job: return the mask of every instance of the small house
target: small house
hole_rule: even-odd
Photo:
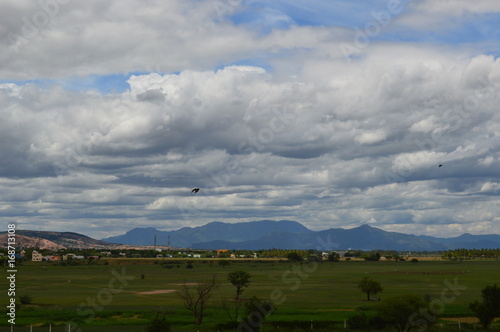
[[[34,261],[39,262],[43,260],[43,258],[42,254],[38,253],[35,249],[32,253],[32,261]]]

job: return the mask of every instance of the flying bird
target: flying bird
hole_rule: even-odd
[[[439,163],[438,167],[442,167],[444,165],[440,164]]]
[[[191,192],[193,193],[197,193],[200,189],[201,188],[194,188],[194,190],[193,188]]]

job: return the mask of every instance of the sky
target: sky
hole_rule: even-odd
[[[199,226],[215,220],[230,223],[260,220],[296,220],[312,230],[355,227],[366,224],[388,231],[444,237],[472,234],[500,234],[500,0],[270,0],[119,0],[101,1],[47,0],[35,1],[3,0],[0,6],[0,228],[15,223],[18,229],[78,232],[98,239],[121,234],[139,226],[168,230]]]

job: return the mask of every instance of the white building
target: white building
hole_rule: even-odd
[[[42,254],[38,253],[35,249],[32,253],[32,261],[36,261],[38,262],[43,260],[43,258]]]

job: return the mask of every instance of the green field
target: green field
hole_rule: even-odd
[[[230,266],[222,267],[214,260],[193,260],[193,269],[186,269],[186,260],[118,259],[74,266],[61,266],[55,263],[26,263],[18,267],[16,278],[16,295],[30,295],[33,304],[23,305],[16,310],[16,331],[22,331],[19,326],[46,326],[51,323],[55,332],[69,322],[80,326],[82,331],[113,331],[113,325],[122,332],[139,331],[155,316],[157,311],[164,311],[176,331],[196,331],[191,313],[184,308],[182,300],[176,293],[185,283],[196,283],[215,275],[220,283],[215,292],[200,331],[215,331],[216,324],[230,321],[221,304],[223,299],[233,299],[236,289],[226,279],[227,273],[237,270],[248,271],[252,277],[250,286],[243,293],[242,298],[254,296],[264,299],[272,299],[278,302],[276,312],[266,320],[266,326],[277,326],[278,322],[285,327],[296,322],[309,325],[336,324],[343,329],[343,322],[358,309],[369,311],[378,302],[366,300],[366,295],[357,288],[358,283],[365,274],[382,284],[384,291],[378,295],[382,299],[400,294],[413,293],[432,299],[438,304],[443,304],[441,317],[466,317],[472,314],[466,309],[470,302],[480,298],[480,290],[486,286],[500,281],[500,261],[422,261],[418,263],[386,261],[374,262],[346,262],[292,263],[285,261],[232,261]],[[6,278],[2,278],[0,285],[2,292],[7,292],[8,286]],[[0,330],[5,329],[8,324],[6,319],[1,319]],[[459,285],[455,291],[449,291],[449,285]],[[3,309],[8,302],[8,298],[2,297]],[[155,294],[143,294],[151,291],[165,291]],[[169,268],[163,267],[166,262],[171,263]]]

